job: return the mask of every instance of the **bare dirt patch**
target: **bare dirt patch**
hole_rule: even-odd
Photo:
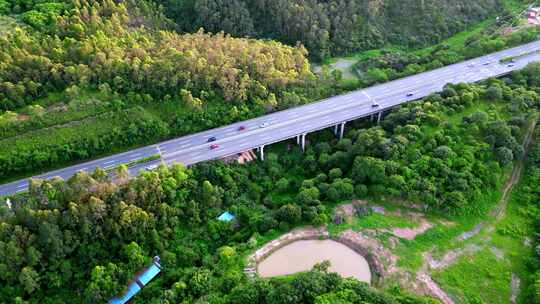
[[[427,273],[420,273],[417,275],[417,279],[425,285],[427,289],[426,290],[426,294],[434,297],[440,300],[442,303],[447,304],[454,304],[454,302],[432,279]]]
[[[464,248],[456,249],[447,251],[443,257],[439,260],[435,259],[430,252],[426,253],[424,257],[427,267],[424,267],[424,270],[430,269],[431,270],[439,270],[447,267],[451,265],[462,255],[466,253],[473,253],[481,250],[482,246],[475,244],[470,244]]]
[[[514,273],[512,273],[511,280],[511,292],[510,303],[516,303],[517,301],[517,296],[519,295],[521,282],[520,278]]]
[[[417,235],[422,234],[429,229],[433,227],[433,225],[424,219],[423,219],[419,227],[413,228],[393,228],[392,231],[393,234],[398,237],[410,240],[413,240]]]
[[[500,249],[496,247],[491,247],[490,249],[493,254],[499,259],[504,259],[504,252]]]
[[[365,232],[359,232],[348,229],[340,234],[337,238],[340,241],[354,248],[359,248],[364,252],[359,252],[362,254],[368,259],[373,272],[377,274],[380,277],[385,277],[393,273],[398,272],[396,265],[399,258],[389,250],[374,237]]]
[[[336,212],[341,212],[344,216],[348,218],[352,218],[355,214],[355,209],[353,203],[349,204],[346,204],[339,207],[338,208]]]

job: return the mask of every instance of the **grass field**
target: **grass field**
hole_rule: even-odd
[[[473,254],[465,254],[453,265],[449,267],[442,272],[435,273],[434,278],[444,289],[458,299],[457,303],[508,303],[510,296],[511,274],[510,263],[506,260],[496,256],[494,252],[487,247]]]

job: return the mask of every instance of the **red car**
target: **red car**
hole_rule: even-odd
[[[242,125],[243,126],[241,126],[237,129],[240,131],[242,131],[246,129],[246,127]]]
[[[217,144],[212,144],[211,146],[210,144],[210,149],[214,150],[212,149],[216,149],[220,146]]]

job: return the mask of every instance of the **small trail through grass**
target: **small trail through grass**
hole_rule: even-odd
[[[510,195],[513,188],[520,180],[530,145],[532,141],[534,132],[538,119],[537,114],[530,124],[526,132],[523,142],[524,151],[523,158],[517,161],[513,169],[509,178],[504,185],[501,198],[495,207],[490,213],[490,217],[494,220],[484,221],[475,226],[472,230],[466,232],[457,237],[457,241],[462,242],[478,234],[482,229],[486,228],[492,233],[496,232],[495,225],[504,218]],[[438,270],[443,269],[451,265],[457,261],[459,257],[465,253],[480,251],[483,247],[476,244],[469,244],[462,248],[448,250],[439,261],[432,256],[432,249],[424,254],[422,266],[416,274],[417,279],[424,284],[430,294],[438,299],[445,304],[454,304],[454,300],[435,282],[429,274],[430,270]],[[512,297],[509,302],[514,303],[517,296],[515,292],[519,290],[519,286],[514,286],[519,282],[515,278],[513,273],[512,286]]]

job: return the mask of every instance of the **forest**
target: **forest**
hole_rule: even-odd
[[[331,1],[311,0],[265,0],[259,1],[231,0],[161,0],[156,2],[165,6],[167,15],[175,21],[180,30],[191,32],[201,28],[214,32],[223,31],[237,37],[249,36],[253,37],[275,39],[290,45],[301,43],[308,49],[313,59],[321,60],[330,55],[340,55],[362,50],[375,49],[390,43],[415,47],[435,43],[460,31],[468,26],[500,11],[503,6],[501,0],[453,1],[414,0],[405,2],[397,0],[385,1],[350,0]]]
[[[151,3],[141,2],[87,1],[39,3],[24,2],[0,6],[9,12],[18,13],[18,26],[6,28],[6,33],[0,37],[0,145],[8,148],[0,150],[0,179],[34,173],[42,170],[136,146],[155,142],[162,139],[194,132],[262,114],[273,109],[296,105],[331,93],[324,81],[315,83],[316,79],[309,69],[305,47],[289,47],[276,42],[231,37],[223,34],[211,34],[201,31],[183,35],[162,29],[170,23]]]
[[[420,51],[419,53],[388,49],[382,49],[379,55],[360,60],[354,64],[353,68],[362,86],[366,86],[416,74],[484,55],[484,54],[498,51],[530,42],[535,40],[540,31],[537,27],[526,28],[522,30],[513,32],[507,35],[499,35],[500,26],[496,24],[487,28],[479,33],[468,38],[462,45],[452,46],[444,43],[435,46],[427,53]]]
[[[442,66],[472,56],[476,56],[528,41],[536,36],[536,31],[519,31],[506,38],[496,34],[483,35],[481,41],[474,40],[463,50],[436,49],[430,56],[413,57],[391,53],[357,64],[362,71],[360,81],[352,85],[342,81],[338,73],[312,74],[308,58],[311,51],[303,45],[288,46],[272,40],[259,40],[239,37],[235,38],[222,33],[211,34],[200,29],[193,33],[179,34],[175,22],[165,16],[175,10],[167,5],[158,8],[152,1],[93,1],[0,1],[0,46],[0,145],[7,148],[0,150],[0,181],[7,181],[82,161],[254,117],[273,111],[295,106],[372,84]],[[180,1],[175,4],[187,12],[189,2]],[[488,15],[470,15],[471,22],[480,20]],[[480,8],[473,6],[466,9],[474,11]],[[426,6],[435,4],[424,0]]]
[[[527,249],[511,256],[524,256],[521,295],[524,303],[540,303],[540,260],[538,191],[540,149],[538,130],[527,158],[522,141],[540,106],[540,65],[536,64],[506,77],[475,84],[448,85],[441,92],[391,110],[379,125],[364,119],[347,126],[345,138],[339,140],[328,130],[308,135],[308,148],[303,154],[293,141],[270,147],[266,160],[243,165],[216,161],[189,167],[177,164],[130,176],[122,165],[112,178],[102,168],[90,173],[81,172],[69,179],[32,180],[28,193],[11,197],[12,208],[0,203],[0,303],[99,303],[123,292],[136,273],[159,254],[164,271],[135,297],[132,303],[258,303],[429,304],[438,302],[391,281],[384,286],[372,286],[331,273],[324,262],[309,271],[291,276],[267,279],[247,277],[243,272],[246,256],[272,239],[294,228],[309,225],[338,230],[343,220],[335,211],[338,205],[357,199],[422,205],[423,215],[443,218],[442,222],[475,221],[486,217],[495,204],[490,195],[497,192],[517,162],[526,161],[525,176],[514,197],[524,228],[503,227],[495,232],[527,239]],[[452,1],[280,0],[276,1],[210,0],[124,1],[102,0],[0,0],[0,182],[77,162],[289,108],[371,84],[417,73],[533,40],[539,33],[534,27],[508,35],[482,32],[458,48],[440,46],[422,55],[401,51],[387,51],[358,63],[360,83],[342,83],[339,73],[312,73],[310,61],[393,44],[409,48],[431,45],[485,19],[506,14],[502,0]],[[425,242],[400,241],[399,256],[406,273],[418,266],[417,257],[428,251],[421,242],[432,245],[462,231],[458,224],[431,231]],[[215,218],[225,210],[237,216],[233,223],[220,222]],[[433,277],[443,283],[452,282],[452,272]],[[492,303],[472,295],[469,303]],[[370,214],[360,214],[358,221],[370,221]]]
[[[343,280],[325,270],[324,265],[289,281],[248,279],[242,274],[245,254],[260,245],[265,236],[303,224],[324,225],[332,221],[332,205],[351,198],[392,197],[424,202],[429,213],[482,215],[493,205],[478,199],[485,190],[495,188],[505,169],[516,159],[523,157],[523,149],[517,142],[530,116],[530,111],[538,107],[540,97],[536,91],[540,87],[539,64],[502,80],[492,79],[480,85],[460,85],[447,87],[443,92],[393,110],[380,126],[362,126],[349,131],[343,140],[324,139],[324,134],[303,153],[297,148],[288,153],[268,155],[267,161],[240,165],[211,162],[188,168],[178,164],[169,168],[163,166],[130,179],[123,170],[113,182],[101,168],[90,174],[82,172],[67,180],[33,180],[28,194],[14,198],[12,210],[1,206],[0,257],[0,294],[4,302],[14,298],[16,303],[52,303],[78,299],[83,303],[101,302],[123,290],[133,274],[158,253],[162,258],[165,272],[135,299],[135,303],[252,303],[332,303],[338,299],[344,303],[430,303],[396,288],[382,293],[356,281]],[[238,216],[236,225],[214,219],[224,210],[229,210]]]

